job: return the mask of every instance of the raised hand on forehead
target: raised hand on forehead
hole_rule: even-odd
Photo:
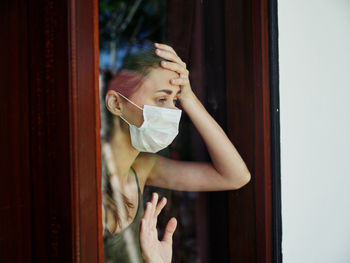
[[[184,63],[171,46],[165,44],[153,43],[156,48],[155,53],[159,56],[167,60],[161,62],[161,67],[166,69],[171,70],[179,74],[179,77],[170,80],[170,84],[175,85],[179,85],[181,90],[181,95],[180,93],[179,99],[185,99],[186,97],[191,95],[192,90],[190,85],[189,76],[189,72],[186,66],[186,63]]]

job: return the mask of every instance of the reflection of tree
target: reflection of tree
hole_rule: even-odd
[[[146,39],[153,41],[163,41],[165,33],[166,5],[166,1],[162,0],[137,0],[133,1],[129,0],[99,0],[99,12],[100,50],[107,51],[110,55],[110,69],[114,71],[118,56],[123,52],[118,52],[123,48],[124,58],[137,43],[141,42]]]

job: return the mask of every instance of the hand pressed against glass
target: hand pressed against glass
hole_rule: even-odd
[[[156,227],[157,223],[157,218],[161,211],[164,207],[166,203],[166,199],[164,197],[157,205],[158,199],[158,193],[153,193],[151,202],[147,202],[146,209],[144,214],[141,220],[140,233],[140,244],[143,258],[146,263],[171,263],[172,255],[172,237],[177,225],[177,222],[175,218],[171,218],[168,223],[165,229],[163,238],[160,242],[158,239],[158,232]]]

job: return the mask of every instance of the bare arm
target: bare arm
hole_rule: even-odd
[[[179,99],[183,108],[189,116],[205,142],[207,148],[212,162],[211,163],[195,162],[186,162],[168,159],[155,154],[149,156],[152,161],[151,169],[145,184],[178,190],[201,191],[208,191],[237,189],[248,183],[251,177],[250,173],[240,155],[223,130],[207,111],[193,92],[190,86],[188,75],[189,73],[186,66],[171,47],[163,44],[156,46],[162,50],[156,54],[172,62],[162,63],[163,67],[179,73],[180,77],[176,79],[172,79],[170,83],[181,86],[181,91]]]
[[[250,174],[244,162],[235,148],[222,129],[206,110],[193,93],[193,97],[187,101],[182,102],[183,107],[186,111],[205,142],[212,161],[212,163],[200,162],[191,162],[174,160],[155,154],[151,154],[152,164],[152,168],[147,179],[146,184],[170,189],[192,191],[209,191],[237,189],[248,183],[250,179]]]

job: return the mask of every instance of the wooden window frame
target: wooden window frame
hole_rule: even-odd
[[[100,135],[100,110],[99,87],[99,49],[98,18],[98,0],[76,0],[71,2],[69,15],[70,29],[70,78],[71,90],[70,97],[71,139],[72,145],[70,155],[74,164],[71,168],[73,178],[71,178],[72,182],[74,225],[74,257],[77,262],[104,262],[103,253],[102,205],[101,192],[102,188],[101,183],[101,158]]]
[[[1,63],[3,70],[10,64],[11,72],[19,72],[21,79],[13,74],[6,77],[3,84],[14,89],[2,91],[0,99],[5,106],[2,116],[9,127],[0,131],[8,139],[2,142],[10,147],[2,148],[3,178],[11,174],[11,180],[1,197],[11,197],[0,206],[7,222],[16,222],[0,232],[1,240],[12,240],[6,251],[0,250],[1,262],[12,262],[16,260],[23,262],[103,262],[103,248],[101,184],[99,70],[98,23],[98,0],[55,1],[51,0],[28,0],[23,4],[8,0],[4,5],[10,11],[3,19],[11,24],[6,33],[8,40],[7,47],[11,47],[18,56],[15,61],[10,52]],[[230,262],[281,262],[281,249],[279,165],[279,116],[275,111],[278,107],[278,79],[274,74],[278,73],[276,34],[271,38],[272,28],[276,31],[277,15],[276,0],[249,0],[250,16],[240,18],[246,23],[237,27],[229,10],[241,10],[239,4],[247,2],[225,0],[225,27],[227,64],[226,68],[227,84],[227,123],[228,135],[237,145],[252,172],[252,181],[248,187],[228,193],[229,240]],[[242,44],[233,37],[245,35],[244,30],[249,32],[247,38],[251,44],[251,64],[247,66],[244,62],[245,57],[235,53],[235,45]],[[230,73],[243,68],[247,69],[246,77],[252,81],[247,84]],[[13,236],[19,237],[18,242],[13,242]],[[248,123],[242,125],[242,115]],[[19,144],[11,145],[19,139]],[[272,20],[269,25],[269,13]]]
[[[32,241],[32,262],[103,262],[103,252],[101,184],[100,137],[99,65],[98,40],[98,0],[74,0],[70,1],[36,0],[29,1],[28,10],[29,67],[31,126],[31,167]]]

